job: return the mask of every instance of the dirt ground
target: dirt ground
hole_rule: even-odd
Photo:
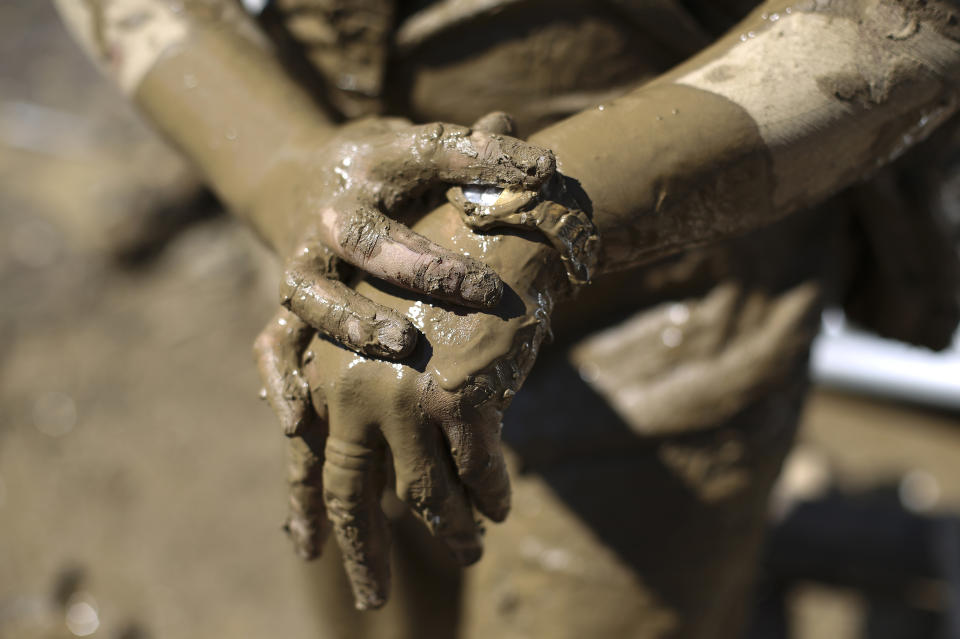
[[[301,587],[303,571],[279,529],[284,514],[283,441],[268,409],[260,400],[249,346],[275,304],[276,265],[248,232],[226,217],[212,217],[175,238],[155,259],[121,270],[109,258],[130,221],[189,179],[190,170],[146,129],[120,97],[97,75],[63,31],[47,1],[6,0],[0,4],[0,639],[32,639],[92,635],[115,638],[312,637],[310,607]],[[941,488],[936,508],[960,512],[960,418],[825,392],[817,392],[808,407],[802,438],[834,466],[840,484],[861,489],[922,468]],[[856,637],[860,604],[855,594],[813,586],[797,593],[793,613],[798,637]]]
[[[285,513],[283,442],[268,408],[256,398],[259,387],[250,352],[251,341],[272,312],[277,275],[269,258],[247,231],[223,216],[199,225],[173,242],[155,261],[130,271],[116,268],[106,256],[122,216],[143,215],[149,204],[190,172],[175,155],[157,141],[68,39],[47,1],[8,0],[0,4],[0,637],[11,639],[71,636],[63,621],[68,611],[82,617],[91,596],[99,613],[99,637],[308,637],[309,613],[297,587],[299,566],[279,528]]]

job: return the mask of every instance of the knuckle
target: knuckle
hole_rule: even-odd
[[[429,141],[435,141],[441,139],[447,129],[443,123],[433,122],[421,126],[416,129],[416,135],[420,140]]]
[[[295,299],[302,294],[302,289],[304,286],[304,279],[301,273],[297,270],[288,269],[281,280],[279,290],[281,306],[285,308],[290,309],[294,303]]]
[[[357,325],[360,320],[347,308],[334,304],[324,304],[315,310],[320,330],[333,338],[350,346],[355,346],[361,338]]]
[[[308,383],[298,368],[293,368],[283,377],[283,398],[289,402],[303,402],[309,395],[310,390]]]
[[[252,346],[255,357],[260,360],[273,354],[277,347],[277,340],[271,328],[267,328],[262,331],[255,339]]]
[[[497,471],[497,466],[493,456],[486,452],[478,452],[468,451],[461,457],[460,466],[460,474],[462,479],[465,483],[473,485],[485,483],[493,477]]]
[[[398,482],[397,491],[399,498],[419,512],[434,509],[447,498],[449,491],[445,482],[436,472],[426,471],[413,478]]]
[[[449,136],[449,130],[450,126],[439,123],[430,123],[414,129],[414,142],[413,147],[420,155],[429,157],[436,153],[443,145],[445,137]]]
[[[326,462],[324,470],[337,471],[346,471],[352,479],[357,479],[372,463],[374,451],[366,447],[341,440],[331,436],[327,441],[325,448],[325,456]],[[350,485],[359,485],[363,481],[353,481]],[[335,485],[343,485],[342,481]]]
[[[473,132],[471,128],[465,126],[452,124],[445,124],[444,129],[445,137],[449,139],[464,138],[469,137]]]
[[[350,256],[362,264],[367,262],[378,254],[381,243],[389,232],[390,226],[385,217],[373,210],[365,208],[359,208],[343,222],[337,234],[336,240],[339,248],[344,254]]]

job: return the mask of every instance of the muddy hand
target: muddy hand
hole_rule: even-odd
[[[309,390],[300,370],[301,357],[313,334],[312,327],[326,327],[324,333],[362,353],[387,358],[407,353],[415,340],[416,334],[411,324],[394,310],[374,303],[356,293],[340,281],[342,265],[332,251],[321,244],[312,250],[305,245],[290,259],[281,286],[281,302],[283,307],[261,332],[254,344],[254,353],[263,385],[262,393],[279,419],[284,434],[290,437],[305,434],[308,425],[318,421],[309,400]],[[513,119],[504,112],[492,112],[474,122],[473,131],[496,135],[511,135],[515,128]],[[407,128],[401,121],[389,120],[380,124],[399,130]],[[526,162],[528,172],[536,163]]]
[[[446,376],[421,373],[443,353],[431,354],[427,348],[418,349],[408,366],[360,357],[317,337],[300,357],[314,331],[291,313],[282,309],[255,342],[258,365],[265,384],[264,394],[280,418],[288,439],[289,514],[285,527],[298,555],[307,560],[318,556],[333,524],[359,609],[376,608],[385,603],[389,589],[389,530],[380,506],[383,489],[390,485],[435,536],[444,541],[458,561],[467,566],[481,555],[480,532],[473,513],[473,506],[494,521],[503,521],[509,509],[510,489],[500,443],[501,414],[526,372],[544,331],[541,319],[523,323],[518,329],[518,348],[479,370],[452,392],[437,383]],[[434,331],[458,330],[483,339],[485,332],[505,328],[497,316],[489,316],[483,326],[460,315],[432,307],[424,311],[431,319],[425,333],[427,342],[435,342]]]
[[[399,360],[411,352],[418,335],[409,322],[396,312],[370,302],[339,281],[336,273],[347,263],[373,276],[433,298],[475,308],[490,308],[499,302],[503,285],[496,272],[476,259],[445,249],[389,217],[401,203],[438,184],[477,184],[536,189],[553,174],[555,163],[552,153],[497,132],[439,123],[416,126],[394,119],[370,119],[343,125],[333,137],[317,138],[309,134],[291,143],[269,171],[253,204],[257,210],[276,211],[276,225],[262,230],[287,260],[281,291],[281,303],[315,328],[354,351],[374,356]]]
[[[508,275],[510,297],[493,313],[462,314],[437,304],[398,298],[361,281],[354,293],[376,311],[413,319],[425,338],[404,365],[358,356],[316,337],[304,353],[304,338],[313,331],[296,316],[284,310],[274,319],[257,341],[258,364],[266,387],[265,395],[277,411],[286,433],[300,435],[291,441],[290,471],[291,505],[287,529],[300,556],[317,557],[328,529],[323,517],[329,514],[360,609],[375,608],[385,603],[389,589],[389,530],[379,502],[383,489],[393,489],[435,536],[442,540],[461,563],[470,564],[481,556],[481,541],[473,507],[494,521],[501,521],[509,511],[510,487],[500,446],[501,414],[528,372],[547,328],[551,296],[545,281],[553,281],[563,289],[561,268],[549,269],[549,248],[517,238],[502,238],[504,251],[490,256],[491,265]],[[469,231],[448,205],[418,222],[416,229],[465,253],[484,257],[484,248],[492,242]],[[490,114],[473,128],[498,134],[509,133],[512,123],[504,114]],[[314,260],[319,268],[329,268],[328,255],[312,251],[302,254],[302,261]]]
[[[382,490],[392,490],[463,565],[477,561],[483,549],[474,509],[494,521],[504,520],[510,509],[510,487],[500,443],[501,416],[530,370],[548,330],[554,292],[570,290],[558,253],[544,241],[514,235],[493,237],[478,235],[466,227],[454,207],[446,204],[417,222],[416,230],[484,259],[504,277],[505,297],[492,312],[465,313],[442,303],[430,303],[360,281],[355,291],[414,321],[423,334],[412,355],[399,364],[360,356],[317,336],[309,345],[302,372],[311,390],[313,406],[326,407],[329,427],[322,463],[323,499],[360,609],[378,608],[389,595],[389,529],[381,505]],[[324,531],[320,530],[309,547],[319,547]]]
[[[322,464],[323,502],[340,548],[358,609],[376,609],[388,600],[390,580],[390,533],[381,505],[382,491],[392,489],[460,564],[468,565],[480,559],[482,548],[481,532],[473,508],[494,521],[503,521],[510,509],[510,484],[500,443],[502,412],[526,375],[546,328],[539,321],[533,320],[515,331],[526,335],[517,340],[518,347],[472,374],[454,389],[443,388],[449,377],[434,370],[444,345],[425,323],[425,338],[433,350],[419,347],[406,365],[362,358],[319,338],[310,345],[314,356],[304,371],[314,393],[314,403],[326,402],[329,413],[329,429]],[[446,315],[429,326],[457,327],[483,343],[486,331],[506,330],[501,320],[492,315],[488,326],[478,326],[474,318],[430,307],[427,316]],[[317,547],[326,531],[318,528],[314,541],[298,540],[299,546]]]

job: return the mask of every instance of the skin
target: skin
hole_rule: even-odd
[[[414,126],[400,119],[369,119],[336,127],[266,51],[252,26],[227,3],[196,0],[174,4],[165,0],[58,0],[58,6],[79,39],[160,130],[197,164],[221,199],[251,225],[288,264],[281,286],[281,303],[317,329],[359,352],[386,357],[404,357],[413,347],[416,335],[408,321],[363,299],[337,279],[343,274],[341,262],[422,294],[476,308],[488,308],[498,302],[502,284],[494,271],[472,259],[453,254],[389,218],[401,204],[441,184],[482,184],[536,188],[555,170],[550,152],[505,136],[442,123]]]
[[[560,170],[577,178],[593,204],[594,220],[604,241],[598,271],[613,271],[767,224],[823,200],[845,186],[864,178],[927,136],[956,111],[960,45],[949,15],[956,2],[920,4],[865,0],[860,2],[764,3],[720,41],[661,78],[618,99],[581,113],[530,138],[556,151]],[[915,20],[917,27],[901,38],[891,37]],[[863,59],[877,60],[877,64],[864,68]]]
[[[383,489],[392,490],[450,550],[460,563],[474,563],[481,554],[480,529],[473,515],[473,507],[492,521],[502,521],[509,511],[510,489],[500,442],[501,415],[531,369],[542,342],[549,333],[549,316],[555,299],[568,293],[570,287],[551,246],[533,236],[507,235],[493,241],[464,227],[458,211],[449,204],[419,221],[414,228],[428,236],[489,260],[505,280],[507,301],[497,311],[463,314],[440,303],[425,303],[402,295],[399,291],[361,284],[357,290],[414,318],[423,334],[416,350],[405,362],[392,364],[358,356],[318,337],[309,345],[302,373],[310,382],[312,403],[328,414],[325,449],[314,449],[308,465],[323,464],[315,489],[322,492],[327,515],[342,551],[358,609],[378,608],[386,602],[389,590],[389,531],[379,502]],[[315,507],[313,519],[291,512],[294,529],[318,530],[318,537],[294,539],[299,548],[317,548],[322,544],[321,513]],[[385,469],[392,469],[393,481],[385,481]],[[465,354],[466,349],[476,349],[477,356]]]
[[[328,277],[340,259],[390,283],[437,298],[479,308],[488,308],[498,303],[503,285],[495,272],[476,260],[450,252],[381,213],[395,210],[434,183],[473,183],[536,186],[553,173],[552,154],[509,138],[460,126],[436,124],[413,127],[401,120],[373,119],[344,125],[333,138],[314,140],[308,135],[289,145],[281,153],[261,183],[252,205],[255,217],[280,217],[270,230],[288,263],[281,287],[281,304],[350,348],[370,355],[398,358],[411,353],[417,334],[406,319],[363,298],[339,281]]]
[[[725,38],[668,75],[599,108],[587,110],[533,137],[531,142],[554,151],[563,183],[575,183],[582,194],[575,208],[547,188],[539,197],[572,215],[579,209],[599,231],[597,271],[607,273],[762,225],[818,201],[890,161],[954,112],[960,57],[952,2],[768,2]],[[386,532],[377,497],[390,484],[464,562],[476,558],[475,536],[466,522],[470,503],[495,520],[503,513],[504,484],[499,472],[479,473],[469,460],[496,460],[492,425],[532,363],[540,338],[524,332],[543,325],[552,288],[567,286],[558,255],[549,245],[508,235],[496,243],[461,235],[462,227],[444,227],[442,223],[470,213],[444,207],[414,226],[431,240],[484,258],[523,303],[523,312],[503,316],[503,299],[493,312],[461,314],[431,305],[420,346],[408,365],[362,358],[316,341],[300,363],[291,358],[304,336],[296,329],[282,347],[282,330],[273,346],[287,354],[261,356],[270,366],[267,396],[278,405],[295,396],[290,415],[304,415],[303,385],[278,385],[295,371],[307,378],[318,415],[328,410],[327,433],[288,425],[313,420],[288,417],[285,431],[302,432],[310,453],[294,458],[295,505],[290,528],[300,548],[319,548],[323,531],[315,495],[322,494],[343,551],[359,607],[377,607],[386,599]],[[325,127],[272,68],[228,36],[193,30],[145,73],[134,92],[143,109],[202,166],[223,197],[288,258],[304,258],[299,245],[310,241],[367,269],[376,249],[404,244],[413,267],[423,253],[394,235],[381,217],[370,222],[367,210],[386,211],[430,182],[454,175],[472,158],[493,157],[485,150],[502,142],[470,131],[432,129],[357,133],[372,159],[388,158],[380,170],[363,169],[356,177],[375,184],[338,201],[335,158],[343,158],[342,144],[320,133]],[[351,345],[357,348],[411,307],[407,298],[364,282],[355,289],[383,310],[349,315],[316,312],[341,327],[367,322]],[[545,183],[553,166],[543,150],[518,146],[531,152],[492,169],[498,184],[534,188]],[[301,277],[305,270],[322,279],[315,261],[288,277],[287,305],[306,316],[311,296],[321,305],[352,301],[348,293],[331,303],[329,290]],[[406,187],[392,185],[393,176],[410,176],[392,152],[390,139],[439,150],[442,160],[418,167]],[[408,272],[391,280],[399,284],[450,282],[461,297],[466,274],[455,264],[440,278]],[[350,222],[341,223],[343,213],[375,236],[353,243]],[[390,274],[402,259],[389,249],[375,274]],[[186,73],[199,82],[201,98],[183,96]],[[324,327],[329,333],[350,342],[350,328]],[[310,202],[314,214],[306,224],[296,208]],[[326,437],[325,456],[308,439]],[[318,147],[325,152],[313,160],[297,160]],[[458,471],[460,483],[454,482],[449,460]],[[471,152],[457,154],[464,139]],[[475,165],[465,181],[477,181]]]
[[[383,489],[391,487],[435,536],[444,541],[457,561],[467,565],[479,559],[482,549],[479,527],[473,515],[473,507],[492,521],[502,521],[509,511],[510,489],[500,442],[501,416],[532,367],[543,339],[550,333],[549,318],[555,300],[569,296],[578,274],[587,272],[575,248],[565,249],[563,261],[557,259],[559,240],[544,242],[534,234],[488,237],[469,230],[460,220],[481,214],[456,190],[450,195],[453,202],[418,221],[414,229],[464,254],[481,256],[503,274],[507,299],[493,312],[466,315],[449,306],[412,300],[393,291],[361,283],[357,289],[374,301],[385,300],[391,309],[412,319],[423,334],[417,348],[404,364],[363,359],[327,340],[315,337],[304,354],[302,346],[311,329],[294,315],[282,311],[257,339],[255,350],[266,396],[292,439],[290,445],[290,512],[286,527],[298,554],[306,559],[318,556],[331,527],[340,546],[358,609],[380,608],[387,600],[389,589],[389,532],[380,503]],[[581,212],[550,200],[540,201],[528,192],[506,192],[483,216],[487,227],[512,226],[527,230],[531,224],[519,221],[518,208],[530,210],[529,216],[551,231],[573,226],[595,241],[593,229]],[[478,121],[476,128],[509,129],[513,123],[501,114]],[[369,410],[358,410],[358,397],[375,392],[377,402],[365,402]],[[555,198],[571,203],[569,196],[560,188]]]
[[[770,101],[765,112],[753,111],[746,87],[740,102],[706,89],[708,70],[739,57],[740,33],[773,28],[760,9],[732,34],[663,79],[604,106],[580,114],[533,136],[530,140],[555,151],[561,175],[572,174],[589,198],[586,208],[600,232],[599,271],[614,271],[769,222],[824,198],[849,183],[897,156],[908,134],[910,144],[930,132],[932,116],[938,121],[953,112],[960,51],[953,40],[934,27],[947,24],[944,15],[926,13],[916,18],[929,27],[915,32],[930,40],[892,48],[886,36],[904,17],[882,4],[874,11],[801,14],[795,25],[798,39],[810,39],[817,28],[821,46],[856,57],[883,49],[891,58],[886,95],[871,102],[851,104],[843,91],[812,96],[804,103]],[[310,346],[316,363],[307,372],[316,405],[330,407],[330,437],[349,437],[386,422],[409,438],[443,421],[405,405],[399,398],[430,406],[434,387],[423,381],[416,365],[395,372],[388,364],[340,357],[320,342]],[[384,556],[386,529],[368,518],[358,527],[356,512],[378,513],[379,485],[362,475],[386,460],[383,452],[366,459],[345,490],[354,500],[339,501],[343,485],[325,491],[327,502],[351,504],[328,511],[341,537],[353,540],[345,559],[360,609],[381,606],[389,585]],[[487,330],[488,314],[456,318],[453,328],[445,324],[443,331],[465,336],[450,355],[425,321],[423,338],[433,347],[434,375],[443,370],[442,361],[463,356],[463,345],[478,343]],[[491,345],[455,376],[464,387],[448,384],[447,390],[466,398],[472,371],[480,372],[492,362],[509,361],[511,350],[501,341]],[[843,156],[824,167],[824,156],[805,152],[811,130],[830,129],[840,140]],[[856,16],[867,16],[859,24],[861,39],[852,47],[829,38],[849,35],[845,26],[823,34],[823,20],[852,24]],[[530,247],[499,245],[496,252],[505,265],[523,263]],[[423,451],[410,460],[392,458],[392,464],[414,469],[436,451]],[[530,286],[531,272],[511,280],[502,265],[498,270],[516,291]],[[437,235],[437,241],[463,246],[463,233],[451,228]],[[368,397],[397,397],[397,402],[357,413],[357,406],[369,406]],[[462,219],[482,229],[495,226],[466,211],[461,212]],[[828,78],[833,65],[850,69],[854,59],[822,61]],[[461,445],[450,447],[480,459],[490,451],[483,444],[468,452]],[[424,218],[415,229],[431,229],[432,219],[450,214],[441,209]],[[402,311],[408,300],[375,298]],[[774,66],[770,73],[788,73],[793,65]],[[634,133],[631,124],[636,122],[655,123]],[[917,59],[918,52],[936,50],[938,55]],[[782,82],[804,82],[810,78],[787,76]],[[497,222],[520,222],[508,212]],[[926,118],[925,129],[915,133],[916,123]],[[616,141],[627,133],[632,137],[629,145]],[[396,415],[406,416],[406,425],[397,424]],[[787,122],[779,132],[773,127],[776,121]],[[769,2],[763,9],[785,9]],[[341,389],[332,400],[327,389]],[[474,425],[483,428],[484,421],[475,417]],[[803,118],[802,129],[793,124]]]

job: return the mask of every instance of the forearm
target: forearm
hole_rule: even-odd
[[[888,162],[924,137],[957,109],[957,90],[960,83],[960,28],[953,25],[946,8],[960,9],[955,2],[896,2],[892,0],[794,3],[791,10],[783,0],[766,3],[726,37],[667,75],[602,108],[584,112],[534,135],[531,141],[555,150],[560,171],[578,179],[591,200],[603,243],[600,270],[615,270],[762,225],[822,200]],[[828,5],[813,12],[804,5]]]
[[[226,0],[183,0],[175,4],[164,0],[57,0],[57,5],[69,27],[91,55],[163,134],[185,153],[205,175],[209,183],[230,208],[249,219],[252,225],[273,244],[274,221],[256,219],[249,206],[254,190],[287,141],[301,130],[321,131],[331,125],[309,97],[289,79],[247,18]]]

